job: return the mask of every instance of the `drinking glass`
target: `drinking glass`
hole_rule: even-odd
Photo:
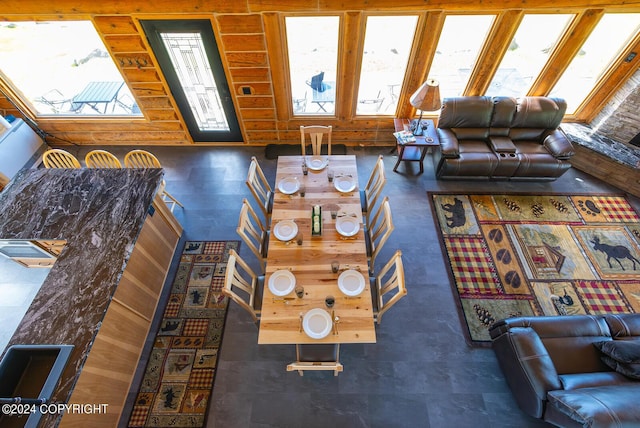
[[[325,306],[326,304],[327,308],[331,308],[334,306],[335,302],[335,298],[331,295],[330,295],[325,298]]]
[[[337,261],[332,261],[331,266],[332,271],[333,273],[337,273],[339,269],[339,262]]]

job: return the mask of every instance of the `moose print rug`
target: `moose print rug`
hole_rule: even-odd
[[[610,195],[583,195],[455,194],[429,193],[430,203],[440,232],[441,242],[449,264],[453,288],[457,295],[468,338],[471,344],[486,345],[490,344],[489,328],[495,321],[509,317],[640,312],[640,217],[624,196]]]

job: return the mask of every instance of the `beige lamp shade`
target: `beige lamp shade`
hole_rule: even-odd
[[[442,101],[440,97],[439,82],[433,79],[427,79],[414,93],[411,97],[410,100],[411,105],[422,111],[431,111],[440,110]]]

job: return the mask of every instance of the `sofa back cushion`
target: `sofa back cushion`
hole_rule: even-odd
[[[618,314],[611,314],[605,315],[605,320],[607,323],[611,332],[611,336],[615,339],[622,340],[638,340],[640,337],[640,313],[635,313],[633,314],[626,314],[622,315]]]
[[[517,102],[515,98],[511,97],[497,96],[493,98],[494,107],[491,122],[490,136],[508,136],[511,124],[513,120],[516,110]]]
[[[483,96],[475,97],[452,97],[444,99],[440,114],[438,121],[438,127],[451,129],[459,140],[464,139],[479,139],[484,140],[488,137],[493,111],[493,102],[491,97]]]
[[[559,126],[566,110],[566,103],[563,99],[546,97],[523,97],[518,100],[509,135],[514,140],[535,140],[541,143],[548,133]]]
[[[522,128],[535,128],[554,129],[558,127],[562,120],[566,109],[566,103],[563,99],[546,97],[533,96],[529,97],[523,97],[518,100],[514,117],[511,127]]]
[[[606,322],[602,317],[587,315],[572,315],[568,316],[530,317],[509,319],[505,320],[511,327],[531,327],[538,335],[545,347],[559,374],[584,373],[603,371],[611,371],[600,359],[600,352],[594,347],[592,343],[610,339],[611,335]]]

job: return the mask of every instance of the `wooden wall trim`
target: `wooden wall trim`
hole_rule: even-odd
[[[502,13],[497,16],[481,51],[477,63],[479,65],[472,70],[468,85],[465,91],[468,95],[474,96],[484,94],[492,81],[492,77],[499,67],[504,56],[522,20],[524,13],[522,10],[509,10]]]
[[[579,109],[582,118],[587,122],[591,122],[607,103],[611,95],[619,90],[623,85],[640,67],[640,33],[630,43],[627,49],[623,50],[619,56],[614,67],[610,71],[604,80],[607,84],[596,87],[593,92],[587,105],[582,105]],[[637,53],[632,60],[627,61],[627,56],[633,52]]]
[[[589,36],[604,14],[604,9],[590,9],[579,15],[571,23],[569,31],[567,31],[549,60],[539,75],[539,78],[534,82],[529,91],[529,95],[543,95],[548,93],[556,84],[569,64],[571,59],[575,56],[588,36]]]
[[[265,36],[272,79],[272,85],[282,89],[279,91],[273,91],[276,110],[276,117],[278,121],[285,120],[292,115],[292,109],[290,101],[292,96],[290,84],[288,76],[288,67],[285,60],[286,56],[286,39],[280,29],[284,24],[284,19],[279,13],[266,13],[262,15],[265,32]]]
[[[438,36],[441,32],[446,18],[444,11],[431,11],[420,17],[417,23],[418,27],[414,45],[415,49],[412,51],[407,67],[410,72],[401,89],[398,101],[398,117],[412,117],[416,115],[416,110],[409,102],[411,96],[429,76],[427,71],[431,69],[432,60],[436,51],[439,39]]]
[[[340,55],[338,62],[339,81],[337,82],[335,112],[338,120],[343,121],[348,120],[355,117],[358,99],[358,84],[360,76],[359,72],[361,65],[361,58],[360,53],[364,44],[364,36],[365,18],[362,12],[358,11],[351,11],[344,14],[342,22],[339,40],[338,44],[343,48],[339,50]]]

